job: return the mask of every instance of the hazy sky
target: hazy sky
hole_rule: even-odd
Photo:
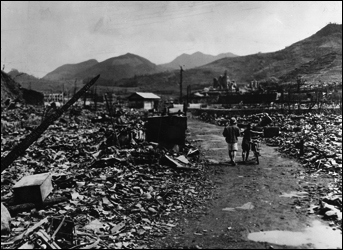
[[[342,24],[342,2],[311,1],[297,2],[283,1],[277,2],[257,1],[195,2],[191,1],[187,2],[162,1],[156,2],[99,1],[93,2],[33,2],[1,1],[1,67],[7,72],[14,68],[38,77],[42,77],[56,68],[64,64],[81,62],[90,59],[95,59],[100,62],[106,59],[119,56],[129,52],[143,57],[156,64],[168,63],[183,53],[191,54],[198,51],[207,54],[215,55],[222,53],[231,52],[238,55],[246,55],[261,52],[273,52],[284,48],[296,42],[312,35],[329,23],[335,23]]]

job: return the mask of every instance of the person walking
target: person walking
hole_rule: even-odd
[[[237,165],[235,160],[236,154],[238,150],[238,136],[240,135],[240,131],[238,127],[237,126],[237,122],[235,118],[233,116],[230,120],[230,121],[229,125],[224,128],[223,135],[225,138],[225,139],[228,144],[228,151],[231,162],[229,163],[231,163],[235,166]]]
[[[251,124],[248,124],[246,129],[242,133],[243,137],[242,142],[242,156],[243,162],[247,162],[249,155],[250,149],[254,154],[254,155],[256,158],[257,164],[259,164],[259,160],[258,158],[259,154],[257,146],[255,142],[253,141],[257,134],[258,135],[262,135],[263,133],[264,132],[260,132],[251,130]]]

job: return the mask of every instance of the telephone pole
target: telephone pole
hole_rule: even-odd
[[[191,93],[191,85],[188,85],[187,88],[187,105],[188,105]]]
[[[180,66],[180,103],[182,103],[182,73],[184,70],[183,71],[182,66]]]

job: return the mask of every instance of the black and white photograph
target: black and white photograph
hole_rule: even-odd
[[[342,1],[1,1],[1,249],[342,249]]]

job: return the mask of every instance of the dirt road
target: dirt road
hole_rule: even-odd
[[[197,141],[199,148],[208,161],[207,166],[212,174],[208,177],[215,182],[216,186],[205,205],[205,209],[200,207],[198,212],[185,216],[181,215],[180,224],[171,231],[169,235],[156,241],[155,248],[180,248],[184,249],[197,248],[211,249],[216,248],[224,249],[241,248],[253,249],[286,248],[342,248],[341,236],[341,232],[335,231],[325,222],[315,215],[308,213],[310,204],[314,203],[313,197],[302,191],[305,185],[326,185],[327,179],[319,177],[308,177],[300,165],[293,160],[281,156],[274,148],[261,144],[261,151],[260,164],[256,165],[251,153],[250,156],[251,162],[243,165],[241,154],[241,138],[239,138],[239,150],[237,156],[237,166],[230,166],[227,150],[227,145],[222,135],[223,127],[205,123],[197,120],[188,119],[188,127],[190,134],[188,138],[191,141]],[[336,244],[330,245],[329,241],[334,241]]]

